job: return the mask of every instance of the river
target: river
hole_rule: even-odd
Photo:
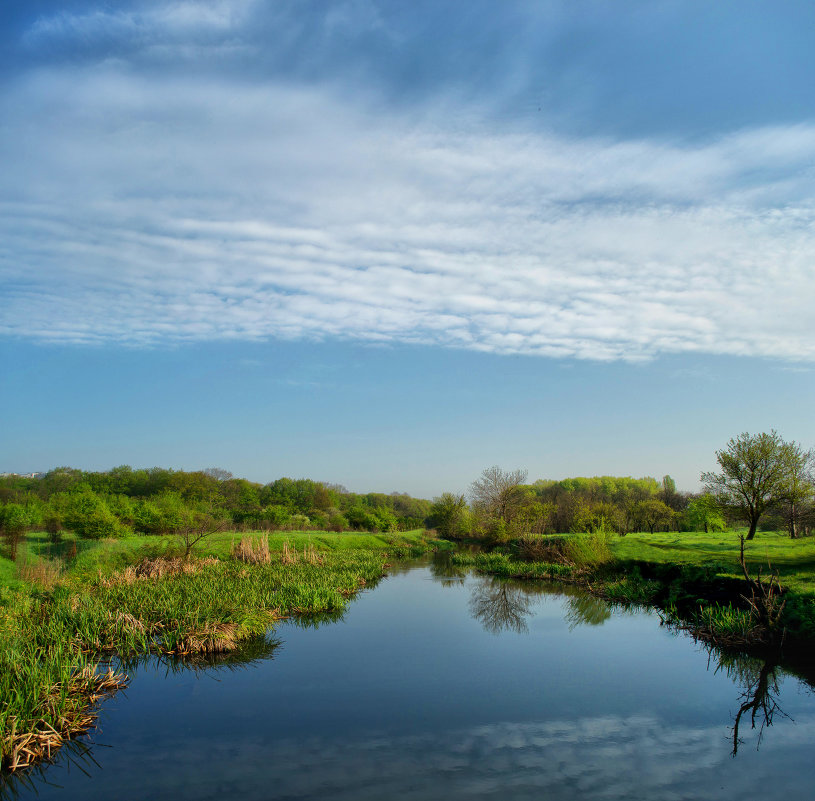
[[[288,622],[229,662],[192,669],[150,659],[132,668],[130,688],[104,703],[89,752],[67,751],[41,774],[6,786],[3,794],[27,799],[239,799],[407,800],[442,799],[635,799],[669,801],[684,799],[810,799],[815,785],[815,697],[809,684],[781,669],[745,657],[721,655],[664,626],[654,611],[614,609],[584,593],[542,584],[507,583],[424,562],[402,567],[354,600],[341,619],[316,621],[312,626]],[[744,709],[735,740],[736,713],[749,702],[758,710],[752,729],[752,707]]]

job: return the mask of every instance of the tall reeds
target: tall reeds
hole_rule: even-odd
[[[271,560],[271,556],[269,548],[268,534],[263,534],[260,538],[256,539],[249,536],[243,536],[237,546],[233,544],[232,553],[232,557],[237,560],[249,564],[268,564]]]

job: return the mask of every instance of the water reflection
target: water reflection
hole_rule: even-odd
[[[245,670],[259,662],[272,659],[282,644],[280,640],[268,634],[248,639],[232,652],[181,657],[149,655],[137,655],[125,658],[115,657],[100,663],[102,670],[112,666],[115,672],[125,672],[131,680],[142,670],[151,669],[164,672],[165,677],[182,673],[192,673],[200,678],[204,676],[214,677],[219,673]],[[0,801],[15,799],[29,793],[37,794],[45,787],[61,787],[48,779],[48,769],[53,765],[59,765],[69,773],[75,769],[89,777],[101,768],[93,755],[94,748],[107,747],[92,741],[92,732],[77,739],[67,741],[56,753],[54,759],[11,774],[0,772]],[[342,615],[332,615],[332,623],[342,619]],[[316,621],[312,624],[317,628],[321,624]]]
[[[750,729],[758,732],[756,738],[756,751],[760,748],[766,728],[771,727],[776,716],[790,718],[779,705],[780,690],[784,675],[778,664],[781,654],[776,652],[768,658],[762,659],[735,652],[725,651],[714,652],[713,646],[708,646],[709,657],[714,657],[716,662],[715,673],[722,671],[741,688],[737,701],[739,707],[733,719],[732,732],[732,755],[735,757],[744,741],[741,735],[743,724],[749,721]]]
[[[430,567],[431,575],[443,586],[448,587],[458,585],[463,583],[468,573],[468,569],[457,564],[453,561],[451,552],[444,551],[434,554]]]
[[[59,758],[79,762],[73,773],[30,774],[17,784],[0,787],[0,798],[31,797],[191,799],[224,796],[252,799],[289,798],[375,799],[395,797],[408,801],[435,799],[618,799],[707,798],[715,782],[717,799],[750,799],[764,774],[772,784],[767,800],[805,797],[814,775],[806,754],[815,738],[815,710],[792,697],[800,684],[773,659],[758,659],[706,646],[702,652],[683,635],[674,640],[660,634],[655,616],[629,611],[623,621],[617,608],[574,587],[477,577],[441,558],[425,569],[383,584],[374,598],[366,593],[346,613],[292,620],[282,631],[289,645],[282,659],[279,642],[269,637],[250,641],[237,653],[210,660],[160,662],[165,671],[207,673],[255,668],[247,675],[221,683],[187,681],[134,683],[131,697],[111,714],[128,733],[112,737],[117,749],[95,754],[106,770],[96,769],[89,747],[78,742]],[[786,707],[800,719],[795,728],[781,723],[780,692],[788,674]],[[189,722],[182,732],[155,726],[155,714]],[[122,663],[127,670],[155,670],[155,659]],[[760,755],[741,745],[757,735]],[[67,786],[63,796],[52,788],[55,776]],[[761,739],[776,717],[772,738]],[[94,781],[76,781],[84,769]],[[470,614],[480,625],[462,625]]]
[[[485,630],[492,634],[498,634],[504,631],[512,631],[518,633],[528,633],[527,619],[532,615],[533,597],[523,586],[498,579],[488,579],[478,583],[473,587],[469,602],[469,608],[473,617],[481,623]]]
[[[0,801],[12,801],[30,793],[35,795],[39,794],[39,788],[49,787],[62,789],[60,785],[49,780],[47,772],[52,763],[46,762],[37,764],[13,774],[0,773]],[[62,747],[56,760],[62,764],[69,770],[77,770],[90,777],[92,770],[100,770],[99,764],[95,759],[92,752],[92,744],[81,739],[67,741]]]
[[[580,593],[566,599],[568,609],[565,615],[565,619],[569,625],[570,631],[579,625],[599,626],[612,617],[612,606],[603,599],[592,596],[587,593]]]
[[[472,586],[469,602],[470,613],[490,634],[497,635],[503,632],[529,633],[528,619],[533,615],[533,607],[539,595],[555,593],[565,596],[566,607],[564,617],[570,631],[581,625],[600,626],[612,617],[613,605],[578,588],[572,587],[557,587],[541,582],[519,582],[491,577],[482,577]],[[732,719],[732,756],[736,756],[743,742],[743,726],[749,721],[750,731],[757,731],[756,750],[760,748],[765,730],[772,725],[775,716],[788,717],[779,704],[780,689],[784,674],[779,666],[782,656],[780,651],[761,658],[718,648],[710,644],[703,644],[714,673],[723,672],[740,689],[737,699],[738,707]],[[440,563],[434,563],[434,575],[446,576],[451,572],[458,580],[460,569]]]

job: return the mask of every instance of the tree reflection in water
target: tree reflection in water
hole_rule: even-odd
[[[780,685],[783,674],[779,668],[777,658],[760,659],[742,654],[724,651],[714,652],[713,646],[709,646],[709,656],[713,656],[716,661],[715,672],[722,671],[737,684],[742,686],[738,699],[739,707],[734,718],[732,730],[732,755],[735,757],[743,740],[740,736],[740,728],[745,719],[749,719],[751,730],[758,729],[756,751],[760,748],[765,729],[772,725],[776,714],[789,718],[779,705]]]
[[[485,579],[474,586],[469,601],[469,608],[473,617],[480,622],[486,631],[493,634],[498,634],[503,631],[513,631],[517,633],[528,633],[527,618],[532,614],[531,609],[534,599],[524,588],[499,579]]]
[[[448,587],[463,583],[469,570],[454,563],[451,552],[441,551],[434,554],[430,567],[431,573],[443,586]]]
[[[594,626],[601,625],[610,618],[612,613],[610,605],[603,599],[592,596],[587,593],[579,593],[567,599],[568,610],[565,616],[570,631],[580,625],[587,625]]]

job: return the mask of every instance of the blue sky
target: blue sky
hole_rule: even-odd
[[[294,2],[153,0],[127,3],[14,3],[0,9],[0,353],[2,360],[0,470],[44,470],[62,463],[95,470],[123,463],[192,469],[216,464],[256,480],[307,475],[360,490],[405,491],[426,496],[465,488],[484,466],[526,467],[531,479],[581,474],[673,475],[681,488],[695,489],[715,450],[739,432],[772,429],[811,447],[815,348],[815,5],[747,2]]]

